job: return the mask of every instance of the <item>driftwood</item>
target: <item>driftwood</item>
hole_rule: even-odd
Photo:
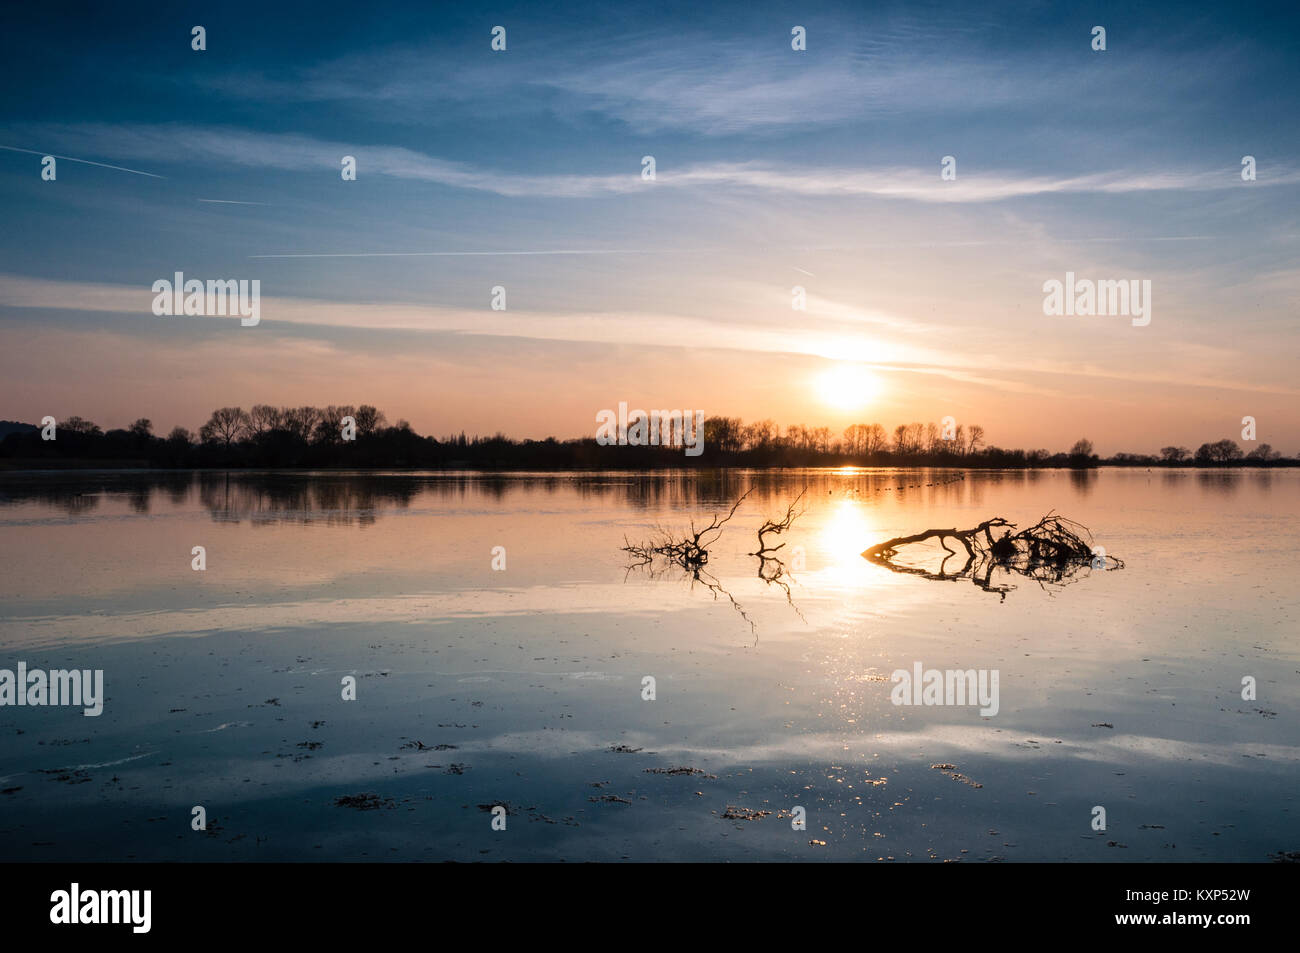
[[[773,546],[769,545],[768,536],[780,536],[790,529],[796,519],[806,513],[806,507],[799,505],[808,490],[806,486],[789,505],[783,518],[779,520],[767,519],[758,530],[759,550],[748,554],[759,558],[757,575],[767,585],[776,585],[784,592],[787,602],[801,620],[808,622],[794,602],[789,580],[794,578],[785,562],[775,554],[787,544],[783,543]]]
[[[752,492],[752,487],[738,498],[726,516],[721,519],[715,514],[710,524],[698,530],[692,520],[689,534],[675,534],[656,526],[655,536],[640,544],[632,544],[625,537],[623,550],[640,560],[639,564],[651,563],[657,555],[688,570],[705,566],[709,558],[708,547],[714,544],[721,535],[722,526],[730,520],[746,497]]]
[[[697,582],[707,588],[715,600],[724,595],[756,635],[756,625],[732,594],[707,569],[710,549],[720,538],[723,526],[732,519],[740,506],[752,491],[752,487],[737,499],[725,516],[714,515],[709,525],[698,529],[692,521],[689,533],[673,532],[657,525],[652,538],[635,545],[625,537],[623,551],[635,558],[626,570],[643,569],[652,580],[679,573],[681,578],[689,579],[693,589]],[[758,577],[769,585],[776,585],[782,589],[790,606],[803,618],[793,600],[788,579],[792,578],[784,562],[775,554],[787,544],[770,545],[769,537],[781,536],[805,511],[799,504],[807,492],[806,488],[788,505],[785,515],[779,520],[767,519],[758,530],[759,550],[748,555],[759,557]]]
[[[707,527],[697,528],[692,520],[689,534],[674,533],[657,526],[653,538],[636,545],[625,539],[623,550],[636,559],[627,569],[644,568],[651,579],[662,577],[665,570],[656,568],[656,558],[667,564],[668,570],[678,570],[690,581],[692,590],[697,582],[706,587],[717,601],[719,595],[725,595],[735,609],[754,631],[754,623],[737,600],[705,568],[709,559],[709,548],[720,538],[723,526],[731,519],[752,488],[738,498],[725,517],[720,518],[716,513]]]
[[[860,555],[893,571],[914,574],[933,580],[948,581],[968,579],[985,590],[1004,594],[1015,587],[993,584],[991,575],[996,567],[1034,579],[1042,586],[1069,584],[1083,568],[1111,570],[1123,568],[1123,561],[1107,555],[1093,545],[1092,534],[1086,526],[1051,512],[1033,525],[1013,533],[1017,526],[1001,517],[995,517],[969,529],[932,529],[916,534],[887,540],[868,549]],[[937,571],[901,564],[895,561],[900,548],[935,539],[946,553]],[[961,547],[966,557],[960,568],[954,572],[947,569],[949,561],[960,553],[948,541]],[[995,538],[994,529],[1003,531]]]
[[[805,508],[796,509],[807,491],[806,486],[800,493],[789,505],[785,515],[780,521],[766,520],[757,532],[759,543],[759,549],[749,555],[758,556],[762,561],[773,557],[769,556],[784,547],[785,543],[770,547],[766,539],[768,535],[779,536],[789,529],[795,520],[805,512]]]

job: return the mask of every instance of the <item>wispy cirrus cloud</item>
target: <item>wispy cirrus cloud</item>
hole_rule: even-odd
[[[566,34],[529,35],[527,51],[514,51],[521,63],[483,56],[477,47],[440,48],[436,42],[400,44],[360,51],[272,73],[244,67],[191,78],[208,93],[272,103],[319,103],[378,112],[387,121],[414,125],[438,117],[432,107],[460,107],[494,116],[546,111],[574,122],[593,115],[646,135],[678,133],[709,138],[737,135],[772,136],[799,130],[909,117],[967,117],[1072,103],[1079,109],[1102,103],[1111,111],[1149,111],[1155,104],[1122,93],[1142,86],[1153,71],[1163,75],[1160,95],[1174,100],[1211,86],[1209,76],[1232,69],[1242,58],[1241,50],[1206,48],[1197,51],[1205,72],[1180,70],[1178,53],[1149,47],[1142,61],[1116,61],[1107,70],[1083,73],[1061,69],[1070,41],[1064,34],[1051,37],[1056,43],[1008,51],[996,42],[1003,24],[955,24],[949,16],[943,32],[918,20],[842,25],[841,32],[810,26],[808,53],[792,53],[787,32],[739,38],[716,32],[646,31],[598,39]]]
[[[631,345],[795,355],[854,362],[875,370],[912,375],[933,375],[999,392],[1054,398],[1072,393],[1050,382],[1063,379],[1104,380],[1268,394],[1300,394],[1295,388],[1240,377],[1231,372],[1231,351],[1184,341],[1164,346],[1178,357],[1178,371],[1073,360],[1064,353],[1058,356],[934,346],[926,342],[936,336],[957,334],[957,330],[828,299],[812,298],[806,324],[793,336],[785,319],[762,321],[686,314],[633,312],[547,312],[523,310],[492,312],[400,302],[360,303],[262,295],[262,333],[276,334],[276,323],[295,327],[328,341],[330,329],[433,334],[627,346]],[[229,317],[153,317],[151,288],[88,282],[64,281],[0,274],[0,308],[46,309],[134,315],[158,321],[238,323]]]
[[[533,174],[510,172],[446,160],[404,147],[328,141],[297,134],[266,133],[234,128],[211,128],[173,124],[153,125],[64,124],[8,127],[7,134],[120,159],[210,166],[221,165],[304,172],[339,169],[342,155],[354,155],[363,174],[494,193],[505,197],[590,198],[644,193],[650,189],[749,190],[809,197],[868,197],[932,203],[978,203],[1049,194],[1202,191],[1240,187],[1239,169],[1113,170],[1081,175],[1026,174],[1012,170],[965,170],[957,181],[941,181],[936,167],[923,170],[898,166],[853,168],[757,161],[697,163],[678,168],[660,165],[655,181],[642,180],[639,165],[618,173]],[[1300,184],[1300,168],[1275,166],[1254,185],[1261,187]]]

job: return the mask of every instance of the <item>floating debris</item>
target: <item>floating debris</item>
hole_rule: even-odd
[[[707,774],[700,768],[684,767],[661,768],[661,767],[644,769],[645,773],[652,773],[672,776],[695,775],[699,775],[709,779],[714,779],[718,776]]]
[[[966,776],[956,771],[956,766],[952,764],[944,763],[930,765],[932,769],[941,771],[949,776],[954,780],[961,782],[976,788],[982,788],[982,784],[977,782]]]
[[[734,806],[729,805],[721,816],[725,819],[750,821],[759,819],[768,816],[773,812],[766,810],[758,810]]]
[[[335,799],[335,806],[352,808],[358,810],[375,810],[383,808],[392,808],[396,806],[392,798],[386,798],[374,793],[363,793],[358,795],[340,796]]]

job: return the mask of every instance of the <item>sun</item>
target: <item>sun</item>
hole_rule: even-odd
[[[836,364],[821,374],[817,379],[817,389],[822,402],[843,410],[854,410],[867,406],[876,398],[880,390],[880,382],[874,374],[860,365],[846,364]]]

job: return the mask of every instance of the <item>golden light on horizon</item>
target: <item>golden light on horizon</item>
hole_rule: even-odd
[[[859,365],[847,364],[836,364],[819,375],[816,383],[818,395],[823,402],[838,409],[848,411],[866,407],[876,399],[881,389],[881,382],[875,374]]]

